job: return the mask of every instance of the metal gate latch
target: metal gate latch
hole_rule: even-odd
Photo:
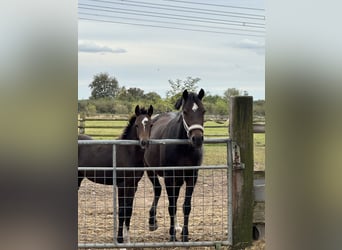
[[[232,142],[232,161],[233,169],[244,169],[245,167],[244,163],[241,163],[240,147],[238,146],[236,142]]]

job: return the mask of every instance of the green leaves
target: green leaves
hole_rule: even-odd
[[[94,76],[94,80],[92,82],[89,86],[91,89],[91,95],[90,99],[96,99],[107,98],[111,99],[115,98],[119,90],[119,86],[118,82],[115,77],[111,77],[106,73],[101,73]]]

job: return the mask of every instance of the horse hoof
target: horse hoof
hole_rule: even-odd
[[[170,242],[177,242],[177,240],[175,236],[170,236]]]
[[[189,241],[188,236],[182,236],[182,241],[184,242],[188,242]]]
[[[158,224],[156,223],[154,224],[149,224],[149,230],[152,231],[156,231],[158,228]]]

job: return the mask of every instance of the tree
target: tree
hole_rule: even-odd
[[[93,80],[91,84],[89,84],[89,86],[92,90],[90,99],[110,98],[111,99],[115,98],[119,90],[119,86],[118,82],[115,77],[111,77],[106,73],[101,73],[96,75],[95,75]]]
[[[144,99],[150,102],[156,103],[157,102],[161,101],[161,99],[162,99],[160,95],[155,92],[149,92],[146,94],[144,94]]]
[[[129,97],[133,100],[138,100],[142,98],[143,98],[144,94],[144,90],[143,90],[139,88],[129,88],[127,91]]]
[[[229,88],[224,92],[224,96],[229,102],[229,98],[234,96],[238,96],[242,95],[242,91],[239,90],[235,88]]]
[[[167,98],[170,98],[179,95],[186,89],[191,92],[196,92],[198,88],[197,83],[202,79],[198,78],[193,78],[189,76],[184,80],[176,79],[175,81],[171,80],[169,80],[169,85],[170,83],[171,90],[168,90],[166,94]]]
[[[229,114],[228,113],[228,106],[225,97],[222,97],[218,95],[207,95],[205,99],[204,98],[203,103],[206,108],[206,114],[215,115],[221,115],[221,116]]]
[[[171,80],[169,80],[169,82],[171,89],[166,92],[167,101],[169,102],[168,106],[173,107],[176,102],[181,96],[184,90],[186,89],[190,92],[196,92],[198,87],[197,84],[201,79],[199,78],[193,78],[189,76],[184,80],[176,79],[175,81]]]
[[[256,116],[260,116],[265,117],[265,100],[257,100],[253,102],[253,114]]]

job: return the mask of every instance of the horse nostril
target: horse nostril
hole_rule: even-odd
[[[140,146],[143,150],[144,148],[145,150],[146,146],[147,148],[149,143],[148,140],[141,140],[140,142]]]
[[[203,142],[203,136],[195,136],[191,137],[192,146],[193,145],[197,147],[202,146]]]

